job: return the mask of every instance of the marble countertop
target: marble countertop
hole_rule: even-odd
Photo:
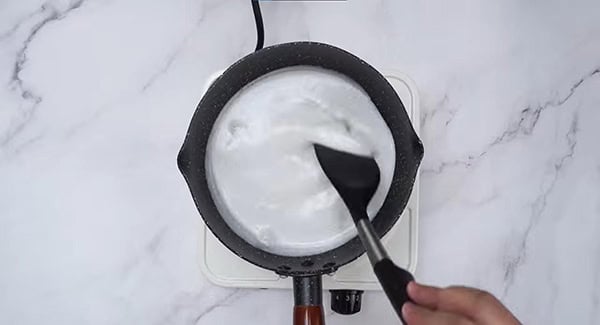
[[[292,297],[289,291],[226,289],[211,284],[201,275],[197,261],[197,240],[201,221],[174,161],[206,78],[253,50],[256,35],[249,0],[215,0],[127,1],[105,0],[27,0],[0,3],[0,324],[291,324]],[[408,74],[417,83],[421,98],[421,134],[426,150],[421,179],[421,216],[417,278],[436,285],[462,284],[483,288],[497,295],[526,324],[600,324],[600,36],[599,1],[446,1],[352,0],[345,2],[262,2],[267,45],[294,40],[322,41],[345,48],[379,68],[395,68]],[[328,324],[398,324],[382,293],[366,293],[361,314],[350,317],[328,314]]]

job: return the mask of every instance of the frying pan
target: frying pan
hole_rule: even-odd
[[[294,42],[270,46],[252,53],[237,61],[213,82],[197,106],[178,157],[178,166],[188,185],[197,208],[208,227],[222,243],[238,256],[255,265],[275,272],[280,275],[293,277],[294,302],[294,324],[323,324],[321,275],[331,273],[360,256],[365,251],[357,236],[338,247],[322,253],[306,256],[286,256],[270,253],[255,247],[244,240],[230,228],[219,213],[208,184],[206,159],[207,146],[215,122],[223,108],[234,95],[251,82],[268,73],[279,69],[297,66],[312,66],[336,71],[355,81],[369,96],[392,133],[396,154],[395,167],[391,186],[382,206],[371,222],[378,236],[384,236],[397,221],[408,201],[423,153],[423,146],[413,128],[400,99],[390,84],[376,69],[352,54],[341,49],[327,44],[312,42]]]

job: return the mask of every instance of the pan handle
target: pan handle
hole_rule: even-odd
[[[294,277],[293,281],[294,300],[293,325],[325,325],[324,314],[322,303],[322,282],[321,275],[311,275],[313,276]]]

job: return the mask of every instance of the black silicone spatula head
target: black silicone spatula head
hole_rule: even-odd
[[[368,204],[372,198],[380,182],[380,172],[376,161],[371,157],[355,155],[350,153],[340,151],[318,144],[314,144],[316,155],[321,167],[332,184],[338,192],[348,208],[352,216],[355,221],[363,217],[367,217],[366,210]]]
[[[371,157],[360,156],[340,151],[322,145],[314,144],[317,158],[324,172],[338,192],[349,210],[355,222],[359,237],[366,251],[375,273],[398,316],[405,324],[401,311],[402,307],[409,299],[407,288],[408,283],[414,280],[413,276],[407,271],[395,265],[390,259],[368,218],[366,208],[377,188],[380,180],[380,172],[375,160]]]

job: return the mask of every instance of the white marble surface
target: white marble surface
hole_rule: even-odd
[[[226,289],[214,286],[201,276],[196,259],[198,230],[201,222],[174,161],[206,77],[253,50],[255,35],[249,0],[0,1],[0,324],[231,324],[242,323],[290,324],[292,296],[288,291]],[[353,0],[346,2],[264,2],[266,44],[296,40],[324,41],[354,52],[377,67],[393,67],[410,74],[420,89],[423,116],[420,124],[427,154],[422,167],[419,280],[440,285],[460,283],[484,288],[498,295],[525,324],[600,324],[600,149],[600,1],[447,1]],[[328,313],[328,324],[398,323],[380,293],[367,293],[361,314],[348,318]]]

